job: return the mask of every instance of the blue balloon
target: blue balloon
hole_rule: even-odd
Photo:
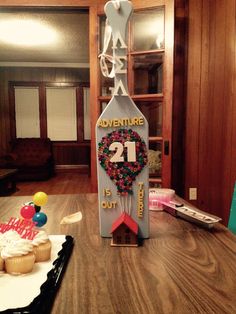
[[[46,214],[45,214],[42,212],[39,212],[35,213],[32,219],[34,223],[35,222],[36,223],[36,227],[41,227],[46,224],[47,220],[47,218]]]

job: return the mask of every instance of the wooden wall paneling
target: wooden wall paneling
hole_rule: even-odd
[[[227,1],[227,5],[222,1],[195,1],[189,0],[189,40],[188,67],[186,137],[186,187],[185,194],[188,199],[188,187],[198,187],[198,200],[195,204],[202,209],[220,216],[227,225],[233,189],[236,176],[236,169],[235,162],[236,158],[235,115],[235,97],[236,85],[235,77],[236,27],[235,17],[236,7],[236,0]],[[196,34],[198,24],[199,30]]]
[[[236,31],[236,23],[235,19],[236,7],[236,0],[229,0],[228,6],[225,6],[226,14],[226,22],[225,47],[226,51],[225,60],[225,83],[224,103],[229,105],[223,108],[225,116],[225,128],[226,132],[224,137],[225,141],[225,150],[228,154],[223,154],[223,162],[224,166],[223,170],[222,195],[223,219],[226,225],[228,224],[229,215],[231,206],[233,192],[236,179],[236,135],[235,131],[236,117],[236,102],[235,93],[236,89],[235,82],[235,73],[236,69],[235,65],[236,43],[236,37],[235,39]]]
[[[0,94],[0,117],[1,125],[0,136],[1,140],[0,144],[1,154],[6,150],[6,138],[7,134],[6,123],[6,116],[8,112],[6,112],[7,108],[5,105],[5,93],[3,92],[5,88],[4,80],[2,79],[5,75],[5,70],[4,68],[0,68],[0,87],[2,92]]]
[[[3,93],[0,93],[0,157],[1,155],[2,150],[3,152],[4,135],[2,131],[3,130],[4,116],[3,107],[4,109],[3,105],[4,101],[3,100]],[[0,90],[4,89],[3,88],[3,81],[1,80],[2,72],[3,71],[0,67]]]
[[[177,0],[175,3],[175,30],[174,53],[174,74],[173,97],[173,111],[172,115],[173,119],[172,126],[172,179],[171,185],[178,195],[183,197],[185,185],[184,178],[185,139],[183,135],[185,134],[186,105],[186,93],[187,59],[187,32],[188,6],[185,0]]]
[[[225,103],[224,94],[228,88],[225,85],[226,74],[225,69],[226,54],[225,49],[225,41],[226,31],[225,26],[226,28],[225,4],[218,0],[212,10],[215,14],[215,26],[213,47],[215,47],[215,57],[212,62],[214,62],[214,70],[212,78],[214,91],[213,98],[209,101],[208,105],[211,110],[209,113],[209,117],[207,122],[210,128],[208,131],[212,134],[211,143],[209,143],[209,154],[211,157],[210,171],[206,188],[209,186],[209,194],[208,194],[210,205],[209,204],[210,210],[214,209],[219,216],[223,216],[223,211],[227,210],[223,208],[222,198],[223,167],[227,166],[223,162],[223,157],[224,153],[227,154],[225,143],[226,137],[225,119],[226,119],[225,113],[223,108],[228,107],[228,103]],[[219,171],[215,170],[219,168]]]
[[[211,2],[207,9],[210,13],[205,24],[210,26],[210,32],[208,50],[202,49],[202,58],[210,51],[209,60],[206,59],[206,63],[202,63],[201,73],[203,78],[205,68],[207,68],[207,61],[209,64],[208,70],[209,78],[206,72],[207,77],[205,81],[201,81],[202,85],[201,96],[204,89],[209,92],[209,96],[205,102],[201,98],[200,113],[201,111],[199,132],[200,136],[199,155],[199,198],[198,202],[201,208],[214,213],[223,218],[223,222],[226,224],[226,218],[229,212],[229,201],[230,181],[230,167],[228,167],[231,156],[229,152],[230,136],[230,130],[233,126],[228,123],[228,118],[230,114],[231,108],[229,96],[229,87],[232,81],[232,77],[230,69],[232,67],[227,44],[229,36],[232,35],[232,30],[226,23],[231,20],[227,14],[226,6],[219,1]]]
[[[5,150],[3,148],[4,138],[5,134],[2,132],[3,128],[4,118],[4,108],[3,103],[4,105],[3,97],[3,93],[0,93],[0,155],[1,157],[1,152]],[[3,82],[1,78],[2,76],[3,69],[1,67],[0,70],[0,90],[4,89],[3,88]]]
[[[6,119],[7,116],[8,118],[11,114],[11,112],[9,106],[9,95],[8,86],[9,78],[8,80],[4,82],[3,90],[4,96],[4,125],[5,129],[4,131],[6,136],[5,143],[5,149],[9,149],[8,148],[10,144],[11,137],[10,136],[10,131],[11,123],[10,119]],[[9,73],[7,69],[4,69],[4,73],[6,77],[9,77]]]
[[[83,141],[84,139],[84,127],[83,118],[84,114],[83,105],[83,91],[81,87],[77,87],[76,90],[76,96],[77,102],[76,100],[77,106],[76,110],[77,112],[77,118],[78,116],[77,123],[77,138],[79,141]]]
[[[234,35],[232,42],[233,46],[232,50],[234,55],[233,58],[234,58],[233,67],[233,75],[234,73],[232,88],[231,92],[232,110],[232,121],[231,119],[232,127],[232,134],[231,153],[231,157],[232,155],[231,162],[231,184],[230,182],[231,189],[230,194],[231,192],[230,201],[232,202],[233,189],[232,188],[236,183],[236,161],[235,163],[236,157],[236,108],[236,74],[235,76],[236,68],[236,39]],[[236,12],[236,2],[235,4],[235,8],[233,13]],[[235,23],[235,18],[234,21]]]
[[[1,104],[2,127],[0,131],[2,134],[1,149],[0,153],[3,154],[8,150],[11,137],[11,132],[10,117],[12,116],[12,112],[10,112],[9,103],[8,80],[3,79],[6,77],[9,77],[9,73],[7,68],[2,68],[2,71],[0,71],[0,86],[1,90],[0,94]]]
[[[2,79],[5,77],[6,73],[6,69],[2,68],[0,68],[0,91],[1,89],[0,96],[0,144],[0,155],[2,155],[7,149],[7,145],[10,129],[10,124],[9,119],[5,119],[9,114],[9,109],[7,105],[6,107],[6,98],[7,96],[5,92],[6,90],[5,81]]]
[[[47,110],[46,105],[46,90],[42,83],[39,86],[39,90],[40,100],[39,100],[41,105],[40,106],[40,136],[46,138],[47,136],[47,123],[46,114]]]
[[[215,87],[217,102],[215,103],[218,109],[218,115],[216,127],[219,134],[219,140],[217,143],[218,158],[214,158],[215,162],[213,166],[216,170],[218,165],[222,165],[219,172],[215,171],[218,175],[218,186],[216,186],[216,191],[217,195],[214,196],[214,201],[211,208],[217,207],[219,214],[219,216],[223,218],[223,222],[226,224],[227,217],[229,213],[230,205],[229,199],[230,191],[230,174],[231,170],[229,166],[231,157],[229,153],[229,148],[228,144],[231,144],[231,136],[230,136],[232,125],[228,123],[228,118],[231,112],[231,107],[229,95],[230,91],[230,87],[232,80],[231,71],[229,65],[232,61],[227,46],[227,42],[230,42],[228,38],[233,38],[232,33],[227,22],[230,21],[230,16],[228,16],[227,7],[230,6],[233,10],[232,2],[227,4],[227,6],[219,1],[218,0],[216,8],[216,20],[217,44],[216,51],[218,55],[216,55],[215,66],[216,71],[215,78],[218,78],[216,88]],[[222,100],[218,99],[222,96]]]
[[[68,168],[71,165],[88,165],[89,163],[90,155],[89,157],[90,151],[90,143],[67,143],[55,142],[53,146],[53,149],[54,157],[56,161],[56,165],[64,165]]]
[[[198,132],[199,128],[199,96],[200,92],[201,70],[201,39],[202,21],[201,17],[202,9],[202,1],[189,0],[189,20],[188,43],[188,66],[187,75],[188,79],[187,86],[186,120],[185,159],[185,198],[189,200],[189,188],[194,187],[198,187],[198,154],[199,136]]]
[[[215,69],[212,65],[215,59],[215,22],[216,24],[215,17],[211,13],[214,8],[214,2],[211,6],[209,1],[202,1],[202,10],[201,14],[202,22],[202,28],[201,32],[202,36],[201,40],[201,75],[199,99],[200,99],[199,116],[199,149],[196,153],[199,159],[197,195],[198,199],[197,204],[203,209],[209,211],[211,207],[210,204],[211,195],[215,194],[210,190],[212,190],[210,182],[212,174],[211,171],[212,158],[210,158],[211,154],[211,146],[212,140],[214,141],[212,132],[213,128],[211,127],[212,123],[212,117],[214,109],[213,99],[214,95],[214,88],[211,83],[214,78],[214,73]]]
[[[10,136],[11,138],[15,138],[16,136],[16,126],[15,109],[15,98],[14,85],[9,82],[8,86],[9,90],[9,94],[8,92],[9,98],[9,110],[10,116],[9,114],[10,120],[10,129],[9,131],[11,135]]]

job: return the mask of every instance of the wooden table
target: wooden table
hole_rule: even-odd
[[[74,238],[75,244],[73,252],[52,309],[52,313],[57,314],[76,313],[108,313],[134,314],[179,313],[220,313],[236,313],[236,237],[219,223],[213,230],[208,231],[163,212],[150,212],[150,239],[144,241],[143,246],[137,248],[117,247],[110,247],[110,239],[101,238],[99,232],[97,194],[82,194],[80,195],[71,195],[49,196],[49,200],[42,210],[48,215],[48,222],[45,228],[49,234],[71,234]],[[31,201],[32,197],[1,197],[0,202],[0,220],[5,222],[10,216],[19,214],[19,210],[23,202]],[[80,210],[84,216],[80,222],[69,225],[59,225],[62,217]]]
[[[0,195],[8,195],[16,191],[16,185],[15,176],[18,170],[16,169],[0,169]]]

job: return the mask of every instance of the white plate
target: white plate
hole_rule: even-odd
[[[32,272],[27,274],[21,275],[11,275],[0,271],[0,311],[6,310],[10,308],[15,308],[28,306],[33,300],[36,297],[40,294],[40,289],[41,285],[45,282],[47,278],[47,274],[53,267],[53,261],[57,259],[58,255],[58,252],[62,249],[62,245],[65,241],[65,235],[51,235],[49,237],[52,243],[51,260],[46,262],[35,263],[34,267]]]

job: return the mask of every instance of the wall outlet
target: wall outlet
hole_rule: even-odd
[[[197,200],[197,188],[189,188],[189,200]]]

